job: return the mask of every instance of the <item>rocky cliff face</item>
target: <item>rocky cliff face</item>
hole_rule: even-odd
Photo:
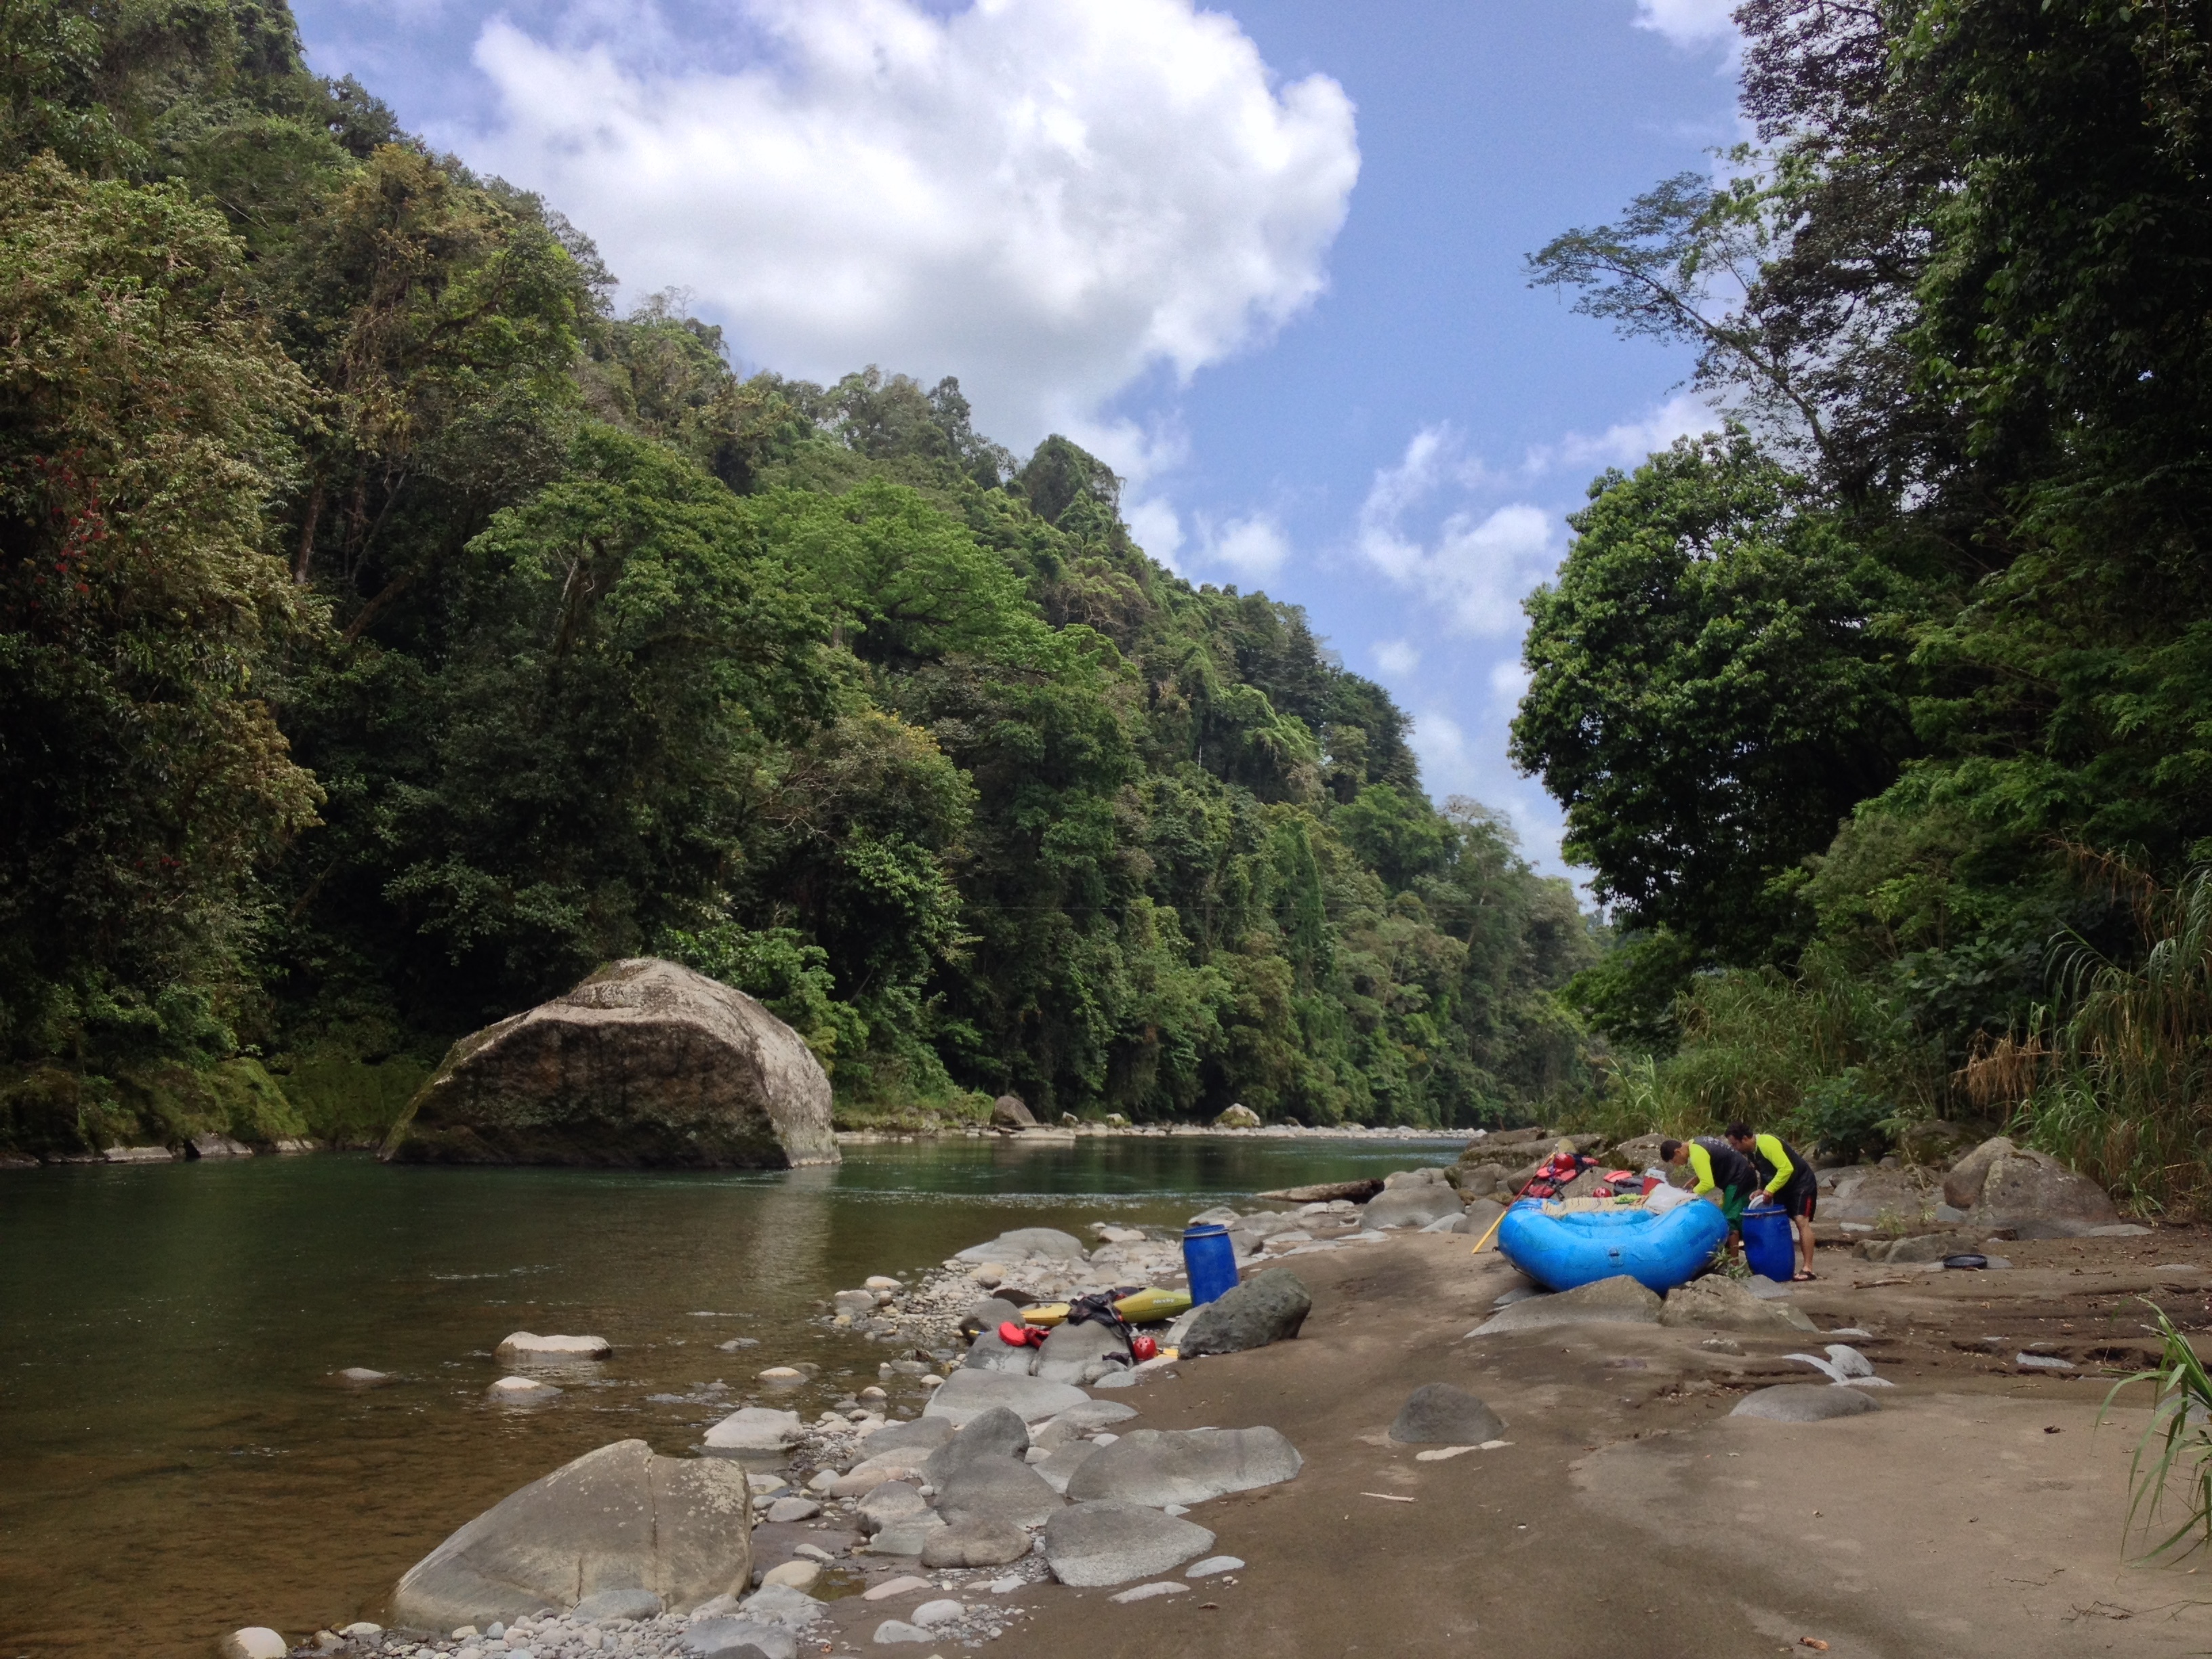
[[[609,963],[564,995],[459,1041],[393,1128],[382,1155],[391,1161],[676,1167],[775,1167],[837,1162],[829,1079],[802,1038],[751,998],[671,962],[642,957]]]

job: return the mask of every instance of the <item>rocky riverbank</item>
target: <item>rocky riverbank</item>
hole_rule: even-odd
[[[1630,1284],[1550,1297],[1452,1228],[1494,1206],[1459,1197],[1480,1156],[1444,1180],[1407,1170],[1374,1200],[1249,1204],[1225,1212],[1245,1267],[1240,1336],[1215,1347],[1188,1322],[1159,1334],[1174,1356],[1131,1367],[1095,1326],[1062,1329],[1041,1349],[1000,1343],[993,1332],[1015,1304],[1174,1278],[1179,1253],[1170,1231],[1097,1223],[1089,1237],[1023,1228],[964,1250],[910,1283],[883,1276],[838,1295],[821,1319],[883,1346],[878,1377],[807,1421],[774,1400],[811,1382],[805,1364],[772,1363],[707,1438],[738,1471],[753,1515],[738,1581],[709,1596],[652,1595],[411,1631],[354,1626],[289,1651],[564,1659],[599,1653],[786,1659],[911,1643],[918,1655],[983,1645],[1016,1655],[1496,1650],[1564,1656],[1601,1650],[1727,1656],[1822,1644],[1838,1654],[2184,1653],[2207,1638],[2179,1575],[2123,1565],[2126,1461],[2142,1411],[2096,1431],[2105,1389],[2148,1357],[2143,1298],[2194,1320],[2212,1280],[2212,1242],[2201,1229],[2026,1218],[1973,1238],[1989,1269],[1869,1257],[1922,1237],[1953,1241],[1985,1194],[1913,1169],[1827,1171],[1823,1201],[1873,1218],[1825,1221],[1818,1283],[1792,1287],[1706,1278],[1662,1300]],[[1996,1147],[1980,1174],[2028,1182]],[[1390,1219],[1397,1194],[1446,1213]]]

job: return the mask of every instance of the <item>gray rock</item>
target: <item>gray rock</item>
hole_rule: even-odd
[[[1491,1234],[1493,1226],[1504,1212],[1504,1206],[1486,1197],[1471,1198],[1455,1226],[1454,1231],[1480,1238]]]
[[[950,1523],[977,1519],[1009,1522],[1018,1526],[1037,1525],[1062,1506],[1063,1498],[1034,1468],[1012,1457],[981,1460],[957,1472],[937,1493],[938,1512]]]
[[[931,1485],[941,1489],[957,1474],[987,1462],[1006,1462],[1021,1457],[1031,1442],[1021,1415],[1001,1406],[979,1413],[929,1455],[924,1465],[925,1477]]]
[[[1040,1423],[1086,1401],[1086,1396],[1076,1387],[1013,1373],[964,1368],[953,1373],[931,1396],[923,1416],[945,1419],[958,1426],[994,1407],[1004,1406],[1019,1414],[1027,1423]]]
[[[720,1593],[740,1591],[750,1579],[749,1495],[743,1468],[720,1460],[656,1456],[643,1440],[633,1438],[588,1453],[513,1494],[449,1536],[400,1579],[391,1601],[393,1623],[432,1629],[514,1618],[611,1589],[647,1589],[671,1605],[692,1605]]]
[[[1037,1121],[1024,1102],[1017,1095],[1008,1093],[1000,1097],[994,1102],[991,1113],[991,1121],[994,1127],[1016,1129],[1037,1127]]]
[[[286,1659],[291,1646],[281,1634],[267,1627],[253,1626],[241,1628],[224,1636],[218,1646],[219,1659]]]
[[[1082,1437],[1139,1415],[1133,1408],[1117,1401],[1087,1400],[1064,1411],[1031,1432],[1030,1444],[1052,1449],[1071,1440]]]
[[[981,1515],[963,1517],[929,1536],[921,1553],[921,1564],[928,1569],[972,1568],[1001,1565],[1018,1561],[1030,1553],[1032,1545],[1028,1532],[1019,1524]]]
[[[1032,1375],[1038,1350],[1026,1345],[1014,1345],[1005,1342],[999,1334],[996,1324],[978,1331],[963,1360],[963,1368],[1006,1372],[1021,1376]]]
[[[1859,1389],[1842,1385],[1809,1384],[1778,1384],[1749,1393],[1737,1404],[1729,1415],[1796,1424],[1812,1423],[1863,1414],[1880,1409],[1873,1397]]]
[[[1966,1247],[1956,1236],[1946,1233],[1918,1236],[1892,1240],[1863,1240],[1854,1247],[1854,1255],[1863,1260],[1882,1263],[1905,1265],[1940,1261]]]
[[[1661,1319],[1662,1298],[1633,1279],[1624,1275],[1597,1281],[1565,1292],[1530,1297],[1509,1304],[1468,1334],[1474,1335],[1501,1334],[1571,1326],[1611,1322],[1656,1323]]]
[[[1061,1583],[1078,1587],[1114,1586],[1165,1572],[1207,1552],[1215,1536],[1205,1528],[1138,1504],[1117,1501],[1079,1504],[1055,1513],[1046,1523],[1042,1535],[1046,1564]]]
[[[702,1659],[796,1659],[798,1643],[795,1635],[787,1629],[751,1620],[728,1617],[705,1619],[691,1625],[683,1634],[683,1653]]]
[[[2140,1237],[2148,1235],[2153,1231],[2149,1227],[2139,1224],[2121,1223],[2113,1224],[2090,1227],[2085,1236],[2097,1237]]]
[[[927,1643],[936,1639],[930,1630],[907,1621],[896,1620],[887,1620],[878,1625],[872,1640],[878,1644]]]
[[[1970,1211],[1979,1200],[1990,1166],[1998,1158],[2012,1155],[2018,1150],[2008,1137],[1999,1135],[1984,1141],[1959,1159],[1946,1176],[1942,1183],[1942,1193],[1946,1204],[1960,1211]]]
[[[656,1618],[665,1609],[662,1598],[650,1592],[638,1589],[605,1589],[580,1600],[570,1611],[570,1616],[579,1622],[608,1620],[636,1621]]]
[[[1363,1209],[1360,1224],[1362,1231],[1371,1231],[1403,1228],[1417,1228],[1462,1214],[1463,1206],[1449,1186],[1440,1180],[1395,1186],[1372,1200]]]
[[[1077,1468],[1100,1449],[1091,1440],[1070,1439],[1054,1447],[1040,1461],[1030,1466],[1056,1492],[1064,1493]]]
[[[1112,1328],[1087,1321],[1081,1323],[1064,1323],[1053,1330],[1037,1352],[1032,1375],[1048,1380],[1071,1383],[1082,1382],[1085,1370],[1112,1355],[1127,1360],[1130,1348]]]
[[[838,1162],[827,1074],[799,1035],[752,998],[671,962],[636,957],[604,966],[565,995],[460,1039],[402,1114],[381,1153],[389,1161],[777,1168]]]
[[[1296,1337],[1311,1306],[1311,1296],[1303,1281],[1289,1270],[1278,1268],[1261,1273],[1200,1308],[1182,1337],[1179,1351],[1184,1358],[1245,1352]]]
[[[895,1452],[914,1452],[924,1457],[955,1437],[955,1425],[946,1419],[927,1417],[890,1424],[863,1440],[860,1448],[869,1460],[883,1457]]]
[[[947,1523],[933,1510],[920,1515],[903,1518],[881,1528],[865,1547],[867,1553],[881,1556],[920,1557],[932,1537]]]
[[[1231,1105],[1213,1119],[1213,1127],[1219,1128],[1259,1128],[1263,1122],[1258,1113],[1248,1107],[1239,1103]]]
[[[710,1427],[703,1439],[707,1449],[715,1452],[777,1455],[800,1437],[805,1430],[796,1413],[749,1406],[730,1414]]]
[[[186,1144],[186,1157],[194,1159],[218,1159],[253,1157],[252,1148],[228,1136],[212,1133],[193,1137]]]
[[[1762,1300],[1741,1283],[1720,1273],[1711,1273],[1674,1289],[1667,1297],[1658,1322],[1667,1327],[1713,1329],[1814,1331],[1816,1328],[1810,1318],[1787,1302]]]
[[[766,1585],[744,1600],[738,1611],[754,1620],[801,1630],[823,1616],[823,1605],[794,1586],[781,1583]]]
[[[779,1524],[793,1523],[810,1519],[822,1513],[820,1504],[811,1499],[794,1496],[777,1499],[769,1506],[764,1517],[768,1522]]]
[[[1184,1571],[1186,1578],[1198,1578],[1243,1570],[1246,1564],[1243,1559],[1226,1554],[1209,1557],[1192,1564]]]
[[[1037,1227],[1012,1230],[995,1239],[958,1252],[955,1259],[975,1263],[995,1263],[1005,1267],[1029,1261],[1079,1262],[1085,1259],[1080,1242],[1070,1235],[1054,1229]]]
[[[903,1481],[890,1481],[878,1485],[856,1502],[854,1507],[857,1522],[862,1532],[872,1534],[892,1522],[912,1519],[927,1512],[929,1507],[916,1486]]]
[[[334,1374],[334,1380],[343,1386],[356,1389],[368,1389],[383,1386],[393,1380],[388,1374],[362,1367],[348,1367]]]
[[[1227,1493],[1273,1485],[1294,1478],[1302,1468],[1302,1456],[1285,1437],[1269,1426],[1239,1430],[1133,1431],[1097,1450],[1077,1468],[1068,1481],[1068,1497],[1075,1501],[1113,1500],[1152,1505],[1194,1504]]]
[[[1476,1445],[1503,1436],[1506,1425],[1480,1398],[1447,1382],[1425,1384],[1407,1399],[1389,1431],[1389,1438],[1401,1443]]]
[[[2039,1221],[2075,1224],[2085,1230],[2119,1223],[2118,1214],[2106,1191],[2047,1154],[2019,1147],[1990,1159],[1970,1218],[1978,1225],[2004,1226]]]

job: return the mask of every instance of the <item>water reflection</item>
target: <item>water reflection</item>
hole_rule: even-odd
[[[875,1272],[915,1273],[1008,1225],[1082,1226],[1103,1216],[1173,1223],[1222,1195],[1449,1159],[1454,1146],[1173,1139],[1024,1145],[992,1139],[853,1148],[843,1165],[766,1176],[392,1168],[345,1156],[9,1173],[0,1184],[0,1654],[203,1655],[218,1632],[263,1622],[295,1634],[372,1613],[395,1576],[459,1522],[570,1456],[627,1435],[682,1453],[774,1363],[805,1361],[823,1368],[788,1403],[805,1405],[873,1378],[882,1351],[810,1325],[817,1300]],[[506,1410],[485,1397],[501,1338],[520,1329],[605,1336],[615,1356],[541,1372],[567,1392],[533,1410]],[[329,1380],[349,1365],[388,1373],[387,1386],[342,1389]]]

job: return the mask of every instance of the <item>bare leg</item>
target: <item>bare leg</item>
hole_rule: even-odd
[[[1795,1218],[1802,1254],[1802,1272],[1808,1276],[1812,1274],[1815,1244],[1812,1220],[1808,1217],[1801,1214]]]

